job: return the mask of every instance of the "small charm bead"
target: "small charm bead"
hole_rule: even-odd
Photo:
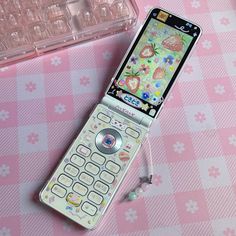
[[[134,192],[130,192],[128,196],[128,200],[131,201],[138,199],[137,198],[137,194]]]
[[[136,192],[137,196],[141,196],[143,193],[144,192],[142,188],[140,187],[139,187],[135,189],[135,194]]]

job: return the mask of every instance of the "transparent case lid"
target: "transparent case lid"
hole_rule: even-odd
[[[34,57],[44,53],[70,45],[99,38],[129,29],[135,25],[137,18],[138,12],[136,4],[134,0],[0,0],[0,67],[10,64],[22,59]]]

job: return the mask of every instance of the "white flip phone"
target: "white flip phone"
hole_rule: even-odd
[[[117,191],[150,128],[151,124],[157,117],[160,112],[166,97],[173,85],[183,65],[201,34],[200,27],[165,10],[156,8],[151,11],[127,52],[123,60],[115,74],[101,102],[97,105],[79,134],[63,157],[55,171],[40,192],[40,200],[44,203],[87,229],[92,229],[97,226]]]

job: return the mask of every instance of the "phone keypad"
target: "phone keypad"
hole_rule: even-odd
[[[66,199],[68,209],[74,209],[70,206],[76,207],[77,211],[72,214],[86,214],[91,217],[102,211],[109,202],[117,183],[123,175],[124,168],[132,157],[132,151],[134,154],[140,144],[138,138],[141,134],[139,129],[134,126],[129,127],[129,123],[124,122],[125,118],[119,117],[111,112],[107,112],[106,108],[93,116],[68,151],[60,166],[62,166],[56,172],[56,181],[54,181],[50,191],[61,199]],[[100,143],[98,144],[99,140],[99,134],[103,134]],[[113,150],[119,143],[119,147],[114,152]],[[111,152],[107,151],[111,149]]]

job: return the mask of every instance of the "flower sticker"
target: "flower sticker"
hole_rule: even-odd
[[[174,61],[174,57],[171,55],[166,56],[168,57],[163,58],[163,62],[167,64],[172,65]]]
[[[146,75],[149,74],[150,70],[150,67],[144,64],[143,63],[139,69],[140,72],[146,74]]]

